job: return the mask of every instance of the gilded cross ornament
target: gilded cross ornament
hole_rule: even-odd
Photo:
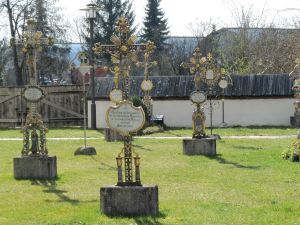
[[[294,103],[295,109],[294,116],[297,117],[295,116],[299,117],[300,115],[300,58],[297,58],[295,61],[295,65],[293,71],[288,75],[295,77],[295,79],[294,84],[292,89],[295,91],[294,96],[296,99],[296,101]]]
[[[111,45],[107,45],[98,43],[96,43],[93,49],[94,53],[98,55],[102,53],[107,53],[111,56],[111,60],[114,66],[111,70],[114,74],[114,81],[115,89],[122,89],[123,91],[125,101],[128,99],[129,85],[130,62],[137,63],[137,50],[145,50],[146,44],[136,44],[137,37],[133,35],[129,36],[129,24],[127,18],[121,16],[116,23],[116,34],[111,37],[110,39],[112,43]],[[122,88],[120,88],[119,84],[121,81]]]
[[[36,85],[36,78],[37,80],[36,71],[36,67],[38,52],[40,52],[43,50],[43,46],[47,46],[55,44],[54,43],[54,39],[50,37],[47,38],[43,37],[43,33],[39,31],[36,31],[36,21],[33,19],[28,19],[27,21],[27,25],[26,30],[23,35],[21,40],[19,40],[11,39],[11,45],[15,45],[16,44],[22,46],[22,52],[26,53],[27,59],[27,63],[29,74],[29,83],[32,85]]]
[[[121,16],[116,23],[116,34],[110,38],[112,44],[108,45],[104,45],[99,43],[96,43],[93,49],[95,54],[107,53],[111,56],[111,60],[114,66],[111,70],[114,74],[114,88],[110,94],[110,99],[118,105],[109,107],[106,113],[106,122],[110,128],[120,133],[123,137],[124,146],[116,158],[118,170],[118,180],[117,185],[120,186],[141,186],[140,173],[140,157],[134,151],[132,147],[132,134],[142,128],[145,122],[145,114],[141,107],[134,107],[132,103],[129,100],[129,81],[131,66],[137,63],[137,51],[145,51],[148,45],[144,44],[136,44],[137,37],[133,35],[129,35],[130,27],[127,18]],[[123,177],[123,162],[124,164],[124,180]]]
[[[143,102],[147,109],[148,121],[150,122],[152,115],[152,99],[150,93],[153,88],[153,84],[151,80],[149,80],[149,70],[153,67],[157,65],[157,62],[155,61],[150,61],[150,57],[156,48],[156,47],[153,42],[149,41],[146,45],[146,49],[144,55],[144,61],[142,62],[138,62],[135,64],[139,67],[143,67],[144,69],[144,79],[141,84],[141,89],[142,89],[144,93]]]
[[[24,97],[30,104],[29,114],[28,112],[25,125],[23,128],[23,143],[22,156],[48,156],[48,151],[46,145],[46,136],[47,128],[44,126],[41,115],[37,111],[37,105],[39,101],[45,97],[46,93],[42,88],[38,86],[37,81],[37,68],[38,52],[42,51],[42,46],[53,45],[53,38],[44,38],[42,32],[36,30],[36,21],[33,19],[28,19],[26,30],[23,35],[21,40],[11,40],[11,45],[18,45],[22,46],[22,50],[26,55],[26,64],[28,68],[29,76],[29,85],[27,85],[22,93]]]
[[[181,66],[188,69],[193,76],[194,74],[194,82],[195,90],[191,94],[190,98],[192,102],[196,107],[193,113],[192,119],[193,123],[193,138],[202,138],[206,136],[205,129],[205,117],[203,104],[207,98],[207,92],[211,95],[214,88],[219,87],[223,89],[227,87],[227,86],[231,81],[231,77],[225,74],[225,70],[218,65],[215,61],[212,54],[208,53],[206,57],[201,54],[200,48],[196,48],[193,53],[188,63],[182,63]],[[206,91],[201,91],[202,87],[206,87]]]

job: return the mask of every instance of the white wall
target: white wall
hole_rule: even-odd
[[[260,126],[264,125],[277,126],[290,126],[290,116],[293,116],[294,112],[293,102],[296,100],[292,98],[281,98],[279,99],[247,99],[225,100],[225,121],[228,126],[237,126],[235,125],[246,126],[256,125]],[[153,110],[154,114],[164,115],[164,121],[167,126],[174,127],[192,127],[192,115],[194,107],[189,100],[154,100]],[[108,101],[96,101],[96,124],[98,128],[103,128],[107,126],[105,120],[105,115],[107,108],[112,104]],[[213,126],[220,126],[222,122],[222,104],[219,100],[219,106],[213,110]],[[208,127],[210,123],[209,106],[205,106],[206,122]],[[88,103],[88,124],[90,128],[90,100]]]

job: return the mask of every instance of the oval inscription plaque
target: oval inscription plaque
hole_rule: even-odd
[[[205,93],[197,91],[195,91],[191,93],[190,100],[194,103],[198,104],[202,103],[206,101],[206,97]]]
[[[40,100],[43,96],[43,91],[39,87],[31,86],[32,87],[27,87],[24,92],[24,98],[29,101],[35,102]]]
[[[116,103],[120,103],[118,102],[122,101],[123,97],[123,94],[121,90],[117,89],[113,89],[110,93],[110,94],[109,96],[111,101]]]
[[[130,133],[135,132],[141,129],[143,126],[145,122],[145,115],[143,110],[142,107],[137,107],[133,106],[132,102],[128,101],[123,101],[118,105],[109,107],[106,113],[106,121],[108,126],[112,129],[122,134],[127,135]]]
[[[226,80],[222,79],[223,80],[220,80],[218,84],[220,88],[224,89],[228,86],[228,82]]]
[[[151,80],[143,80],[142,84],[141,82],[141,87],[143,91],[151,91],[153,87],[153,84]]]

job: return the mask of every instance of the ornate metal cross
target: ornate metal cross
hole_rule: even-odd
[[[185,68],[189,69],[191,74],[194,74],[194,78],[195,90],[199,92],[200,88],[201,80],[203,81],[204,78],[203,75],[205,71],[205,67],[204,64],[206,63],[206,59],[204,56],[203,58],[199,48],[196,48],[194,51],[189,63],[182,63],[181,66]]]
[[[126,17],[120,17],[116,23],[116,27],[117,35],[113,35],[110,39],[113,44],[111,45],[103,45],[99,43],[96,43],[93,49],[96,55],[105,52],[111,55],[111,60],[115,66],[114,67],[113,72],[115,76],[114,81],[116,89],[121,89],[124,94],[123,100],[128,100],[129,90],[129,80],[130,64],[131,62],[136,63],[137,61],[137,50],[145,50],[147,44],[136,44],[137,37],[133,35],[129,37],[129,23]],[[121,79],[122,87],[119,87],[119,82]]]
[[[196,104],[196,108],[193,113],[193,138],[202,138],[206,136],[205,131],[205,116],[202,104],[206,101],[207,96],[207,92],[201,92],[200,89],[202,83],[206,85],[209,94],[212,95],[212,89],[218,85],[222,88],[226,87],[228,83],[227,79],[231,77],[225,75],[225,70],[219,66],[214,62],[212,54],[210,52],[206,57],[202,56],[199,48],[196,48],[194,51],[189,63],[181,63],[182,67],[189,69],[191,74],[194,74],[195,91],[191,93],[190,97],[192,102]],[[210,100],[210,106],[212,107],[211,99]],[[212,109],[211,107],[211,113]]]
[[[295,110],[294,115],[295,117],[300,116],[300,58],[297,58],[295,61],[295,66],[292,72],[290,72],[289,76],[291,76],[295,78],[294,84],[292,89],[293,89],[295,93],[294,92],[294,96],[296,99],[295,103],[294,101]]]
[[[114,65],[115,65],[113,70],[114,76],[114,82],[115,86],[114,89],[120,89],[122,93],[121,101],[128,101],[129,95],[129,89],[130,65],[137,62],[137,50],[146,50],[146,44],[135,44],[137,37],[129,35],[129,25],[128,20],[124,17],[122,17],[117,20],[116,27],[117,34],[111,37],[112,45],[103,45],[99,43],[96,43],[93,49],[96,54],[100,54],[104,52],[111,55],[111,59]],[[131,139],[131,134],[123,135],[124,142],[124,146],[122,150],[116,158],[117,162],[118,170],[118,186],[137,185],[141,185],[139,165],[140,165],[140,158],[137,154],[133,152],[132,147]],[[123,181],[122,174],[122,161],[124,161],[125,171],[125,181]],[[135,181],[133,175],[133,160],[135,167]],[[121,80],[121,88],[119,84]],[[124,154],[124,157],[121,155]],[[135,154],[135,157],[132,155]]]
[[[37,58],[38,52],[41,52],[43,46],[51,45],[54,43],[54,39],[50,37],[46,38],[43,38],[43,33],[39,31],[36,31],[36,21],[33,19],[28,19],[27,22],[27,28],[22,37],[22,40],[17,40],[11,39],[11,44],[16,44],[22,46],[22,51],[27,54],[27,63],[29,74],[29,81],[30,85],[37,85],[36,66],[37,62]]]
[[[146,45],[146,50],[144,54],[144,62],[138,62],[135,64],[139,67],[143,67],[144,69],[144,79],[142,82],[141,87],[144,93],[143,102],[145,105],[147,109],[148,120],[150,123],[150,121],[152,117],[152,101],[150,93],[153,88],[153,84],[151,80],[149,80],[149,70],[153,67],[157,65],[157,62],[155,61],[150,61],[150,55],[152,54],[156,47],[153,42],[148,42]]]
[[[37,75],[36,70],[37,58],[38,52],[42,51],[42,46],[51,45],[53,44],[53,38],[43,38],[42,32],[36,30],[36,21],[30,18],[27,22],[27,29],[23,35],[22,40],[17,40],[12,39],[10,44],[16,44],[22,46],[22,51],[26,53],[27,59],[26,61],[28,69],[29,75],[29,85],[25,89],[23,94],[25,98],[30,104],[30,109],[28,114],[26,118],[26,122],[23,128],[23,146],[22,155],[25,156],[31,152],[31,156],[47,156],[48,152],[46,146],[46,136],[45,136],[47,129],[43,124],[41,116],[37,111],[37,103],[45,96],[45,92],[37,85]],[[31,148],[30,146],[29,135],[31,139]],[[40,136],[38,133],[39,130]]]

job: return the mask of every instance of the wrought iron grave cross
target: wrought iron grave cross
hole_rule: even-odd
[[[153,42],[148,42],[146,45],[146,49],[144,55],[144,62],[138,62],[135,64],[139,67],[143,67],[144,69],[144,79],[141,84],[141,89],[142,89],[144,93],[143,102],[145,105],[147,109],[148,120],[150,123],[150,121],[152,117],[152,101],[150,93],[153,88],[153,84],[151,80],[149,80],[149,70],[153,67],[157,65],[157,62],[155,61],[150,61],[150,55],[152,54],[156,47]]]
[[[190,63],[182,63],[182,66],[189,69],[191,74],[194,74],[195,90],[196,91],[192,92],[190,97],[192,102],[196,105],[196,109],[193,114],[193,138],[201,138],[206,136],[205,131],[205,116],[202,104],[206,101],[207,93],[200,91],[201,83],[205,84],[208,92],[209,96],[212,96],[214,88],[219,87],[223,89],[227,87],[228,83],[232,83],[229,75],[225,75],[225,70],[222,68],[215,62],[211,53],[207,53],[207,57],[203,57],[201,53],[199,48],[195,48],[193,55],[190,59]],[[212,109],[213,105],[211,97],[209,103],[210,108],[211,122],[211,130],[212,128]]]
[[[117,34],[111,37],[112,45],[103,45],[99,43],[96,43],[93,49],[96,54],[107,53],[111,55],[111,59],[114,65],[114,82],[115,86],[110,95],[110,100],[118,104],[116,107],[110,107],[107,112],[106,119],[109,127],[114,130],[120,132],[123,137],[124,142],[124,146],[122,150],[116,158],[118,170],[118,186],[141,186],[140,175],[140,157],[132,150],[132,133],[141,129],[145,122],[145,116],[142,108],[138,108],[133,106],[132,102],[129,101],[129,83],[131,63],[137,63],[137,50],[145,50],[146,46],[145,44],[135,44],[137,37],[129,35],[129,25],[128,21],[125,17],[121,17],[117,20],[116,27]],[[122,166],[124,160],[125,180],[123,182]],[[134,170],[135,172],[135,181],[133,174]],[[135,166],[135,170],[133,168],[133,161]],[[121,88],[119,85],[121,80]]]
[[[27,29],[23,35],[23,40],[16,40],[12,39],[10,44],[16,44],[22,46],[22,50],[26,55],[27,58],[26,63],[28,68],[29,76],[29,85],[27,85],[23,92],[23,96],[30,104],[29,114],[28,112],[25,125],[23,128],[23,144],[22,155],[25,156],[31,152],[30,156],[47,156],[48,152],[46,146],[46,136],[47,128],[43,124],[41,116],[37,111],[37,104],[46,94],[42,88],[38,86],[37,81],[37,58],[38,52],[42,51],[42,46],[51,45],[53,44],[53,38],[43,38],[43,33],[39,31],[36,31],[36,21],[33,19],[29,19],[27,22]],[[29,137],[31,140],[31,148],[30,146],[30,142]]]

